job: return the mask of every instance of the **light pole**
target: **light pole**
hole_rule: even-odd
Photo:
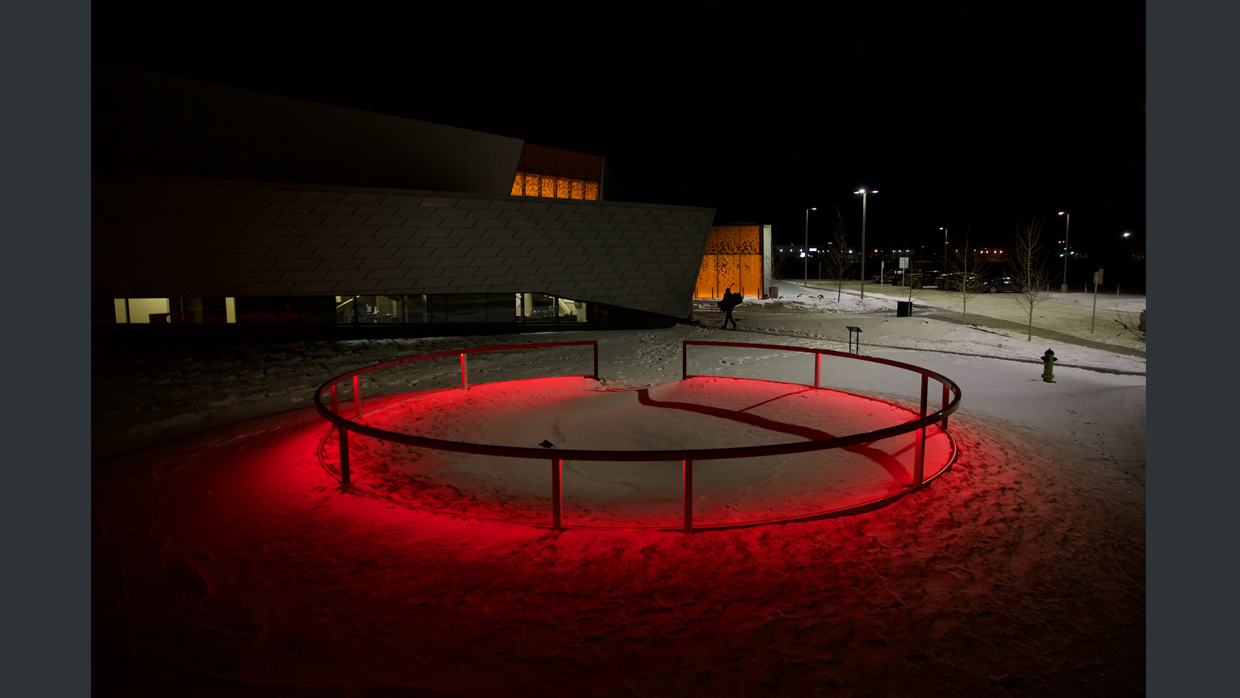
[[[944,234],[944,250],[943,254],[944,262],[944,267],[943,272],[945,275],[948,271],[948,246],[947,248],[948,240],[947,241],[948,234],[948,230],[944,227],[940,227],[940,230],[943,230]]]
[[[811,210],[816,210],[816,207],[806,208],[805,225],[805,245],[803,249],[803,256],[805,260],[805,272],[804,285],[808,288],[808,215]]]
[[[866,234],[866,223],[867,197],[868,193],[873,193],[878,194],[877,190],[867,192],[867,189],[861,189],[853,193],[863,195],[863,225],[862,229],[861,254],[861,298],[864,299],[865,264]]]
[[[1066,216],[1065,231],[1065,239],[1064,243],[1065,247],[1064,258],[1064,277],[1061,286],[1061,293],[1067,293],[1068,291],[1067,277],[1068,249],[1068,233],[1070,225],[1070,213],[1060,211],[1057,215]]]

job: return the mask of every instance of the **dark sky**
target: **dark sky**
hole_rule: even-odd
[[[860,230],[860,186],[881,190],[870,202],[867,238],[876,248],[942,244],[939,225],[989,246],[1005,245],[1019,220],[1044,216],[1050,237],[1061,235],[1060,209],[1072,210],[1072,239],[1086,247],[1106,245],[1123,230],[1145,235],[1145,17],[1141,3],[891,3],[805,3],[795,12],[753,2],[743,12],[700,3],[617,5],[606,15],[584,3],[529,7],[523,3],[363,4],[317,11],[300,4],[222,9],[215,3],[95,4],[92,52],[96,60],[517,137],[538,144],[605,155],[626,200],[716,207],[716,222],[772,222],[778,242],[802,239],[805,206],[821,207],[811,218],[811,237],[827,233],[837,205],[856,236]]]

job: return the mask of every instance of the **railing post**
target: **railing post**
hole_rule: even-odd
[[[350,473],[348,443],[348,431],[345,427],[340,427],[339,432],[340,461],[342,485],[348,487],[350,483]]]
[[[552,499],[553,529],[557,531],[562,531],[562,460],[557,458],[551,460],[552,466]]]
[[[468,390],[467,365],[466,353],[460,353],[461,369],[461,386],[462,390]]]
[[[915,458],[913,478],[913,486],[919,486],[924,483],[925,444],[926,436],[926,427],[924,426],[915,433]],[[925,417],[927,412],[928,396],[928,376],[921,374],[921,390],[919,418]]]
[[[683,486],[682,487],[684,520],[684,531],[687,535],[692,533],[693,521],[692,503],[693,499],[693,461],[690,459],[684,459],[682,463]]]
[[[682,380],[685,380],[689,377],[687,373],[687,342],[682,340]]]
[[[333,382],[330,389],[330,396],[331,410],[333,414],[339,414],[338,406],[337,387]]]
[[[945,410],[949,406],[950,398],[950,391],[948,383],[943,383],[942,388],[942,409]],[[948,417],[946,414],[941,421],[941,429],[945,431],[948,427]]]
[[[359,418],[362,414],[360,387],[360,379],[358,375],[353,375],[353,387],[355,407],[355,414],[354,419]]]
[[[597,341],[594,341],[593,346],[593,357],[594,373],[593,377],[597,382],[599,380],[598,359],[598,345]]]
[[[820,385],[821,354],[816,352],[815,357],[814,384],[814,389],[819,389]]]

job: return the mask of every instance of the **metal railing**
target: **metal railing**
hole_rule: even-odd
[[[704,449],[619,450],[555,449],[549,459],[549,449],[482,444],[435,439],[385,430],[355,421],[362,415],[360,376],[398,365],[460,355],[461,390],[469,390],[467,356],[471,354],[553,347],[592,345],[594,374],[582,376],[598,380],[598,341],[584,341],[520,344],[446,351],[394,360],[347,372],[328,380],[315,391],[314,400],[316,411],[339,430],[340,470],[342,486],[350,487],[348,432],[352,431],[372,438],[424,448],[481,455],[551,461],[552,529],[563,530],[563,461],[681,461],[682,469],[683,530],[688,534],[694,530],[692,506],[694,461],[701,461],[794,454],[867,444],[916,431],[913,480],[905,490],[839,509],[778,519],[697,526],[698,530],[730,528],[815,519],[862,512],[880,508],[922,488],[947,471],[956,459],[955,441],[947,431],[948,417],[960,407],[961,391],[957,384],[939,373],[903,362],[821,349],[767,344],[684,340],[682,346],[682,380],[699,375],[688,373],[689,346],[717,346],[808,353],[815,354],[814,389],[820,389],[822,355],[877,363],[920,374],[920,406],[918,418],[902,424],[853,435],[782,444]],[[928,477],[924,475],[926,428],[938,423],[953,445],[952,455],[942,469]],[[354,408],[352,420],[339,415],[337,385],[352,378]],[[942,409],[927,414],[929,380],[933,378],[942,385]],[[330,391],[330,408],[323,403],[324,392]]]

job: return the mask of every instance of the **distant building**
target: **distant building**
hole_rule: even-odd
[[[249,339],[338,338],[515,332],[531,330],[667,326],[690,315],[695,284],[714,213],[713,209],[608,201],[609,172],[603,157],[531,145],[518,139],[104,65],[94,65],[92,92],[92,315],[98,336],[135,337],[136,325],[155,325],[142,334]]]

